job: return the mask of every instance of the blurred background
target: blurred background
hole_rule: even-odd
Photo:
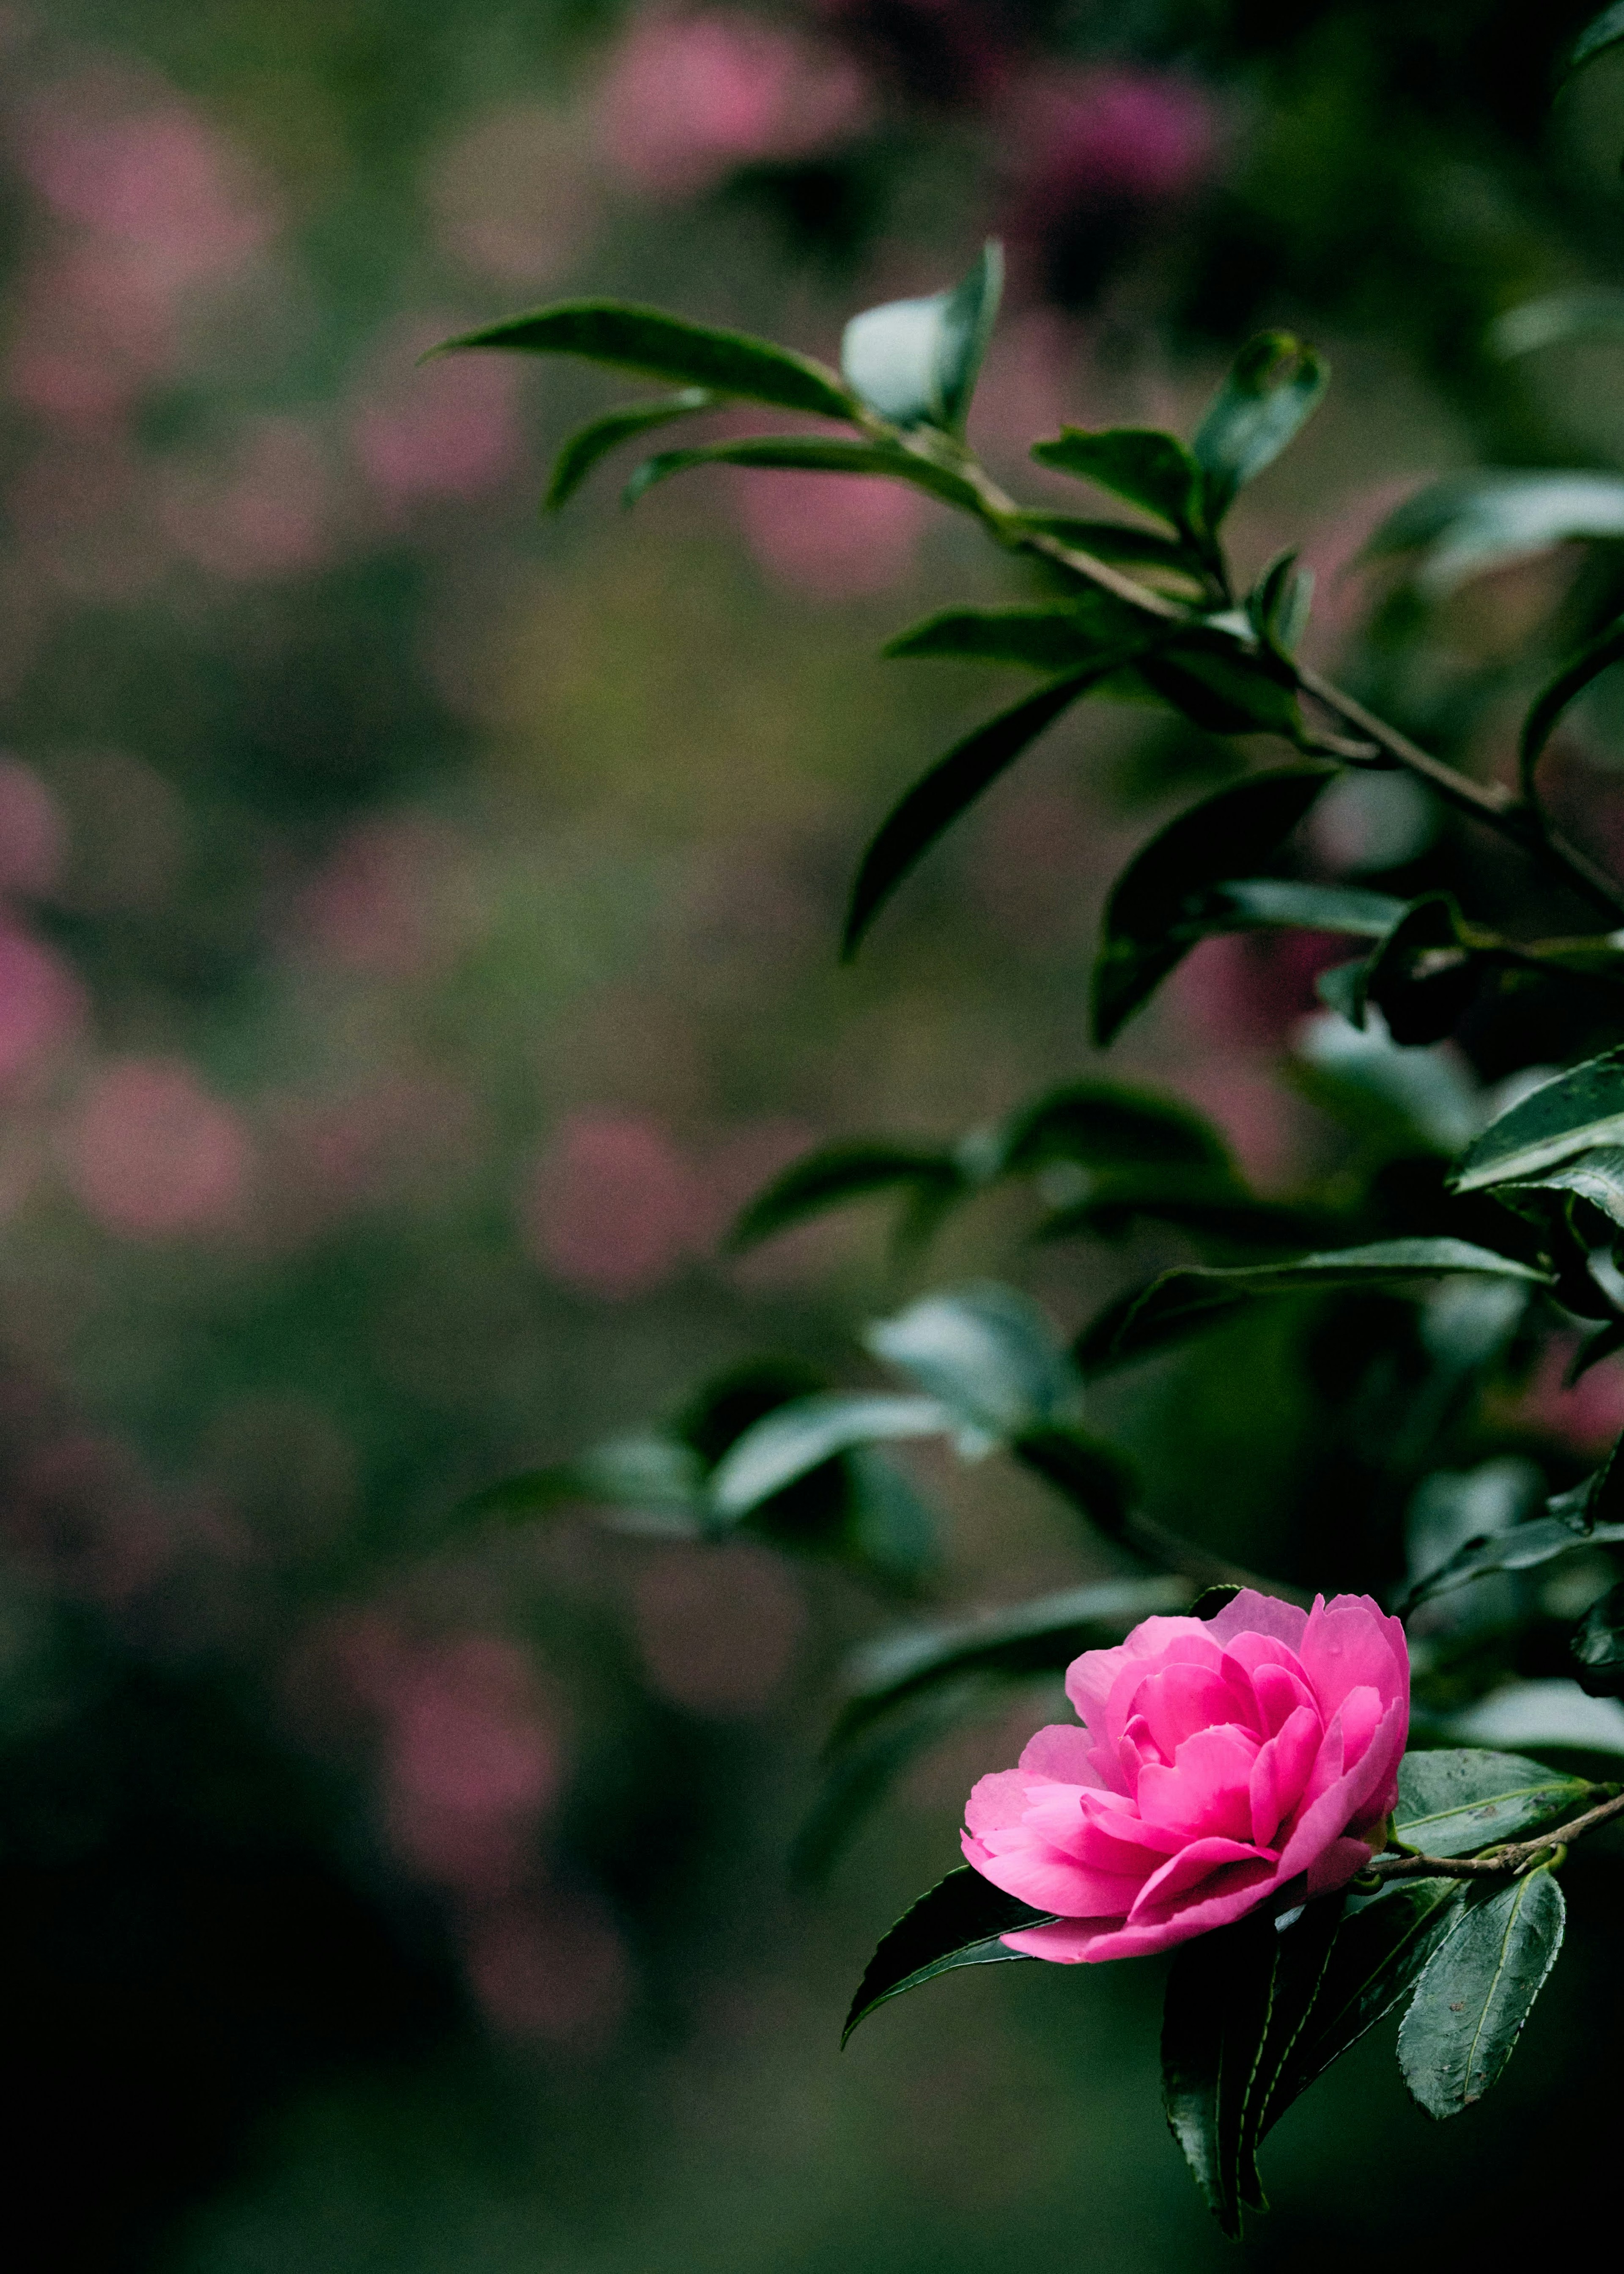
[[[839,1653],[890,1613],[851,1582],[768,1552],[613,1537],[583,1514],[457,1533],[446,1519],[471,1489],[680,1405],[697,1378],[767,1349],[862,1378],[853,1325],[893,1299],[881,1228],[861,1211],[728,1261],[720,1235],[760,1182],[820,1138],[949,1136],[1091,1065],[1083,1008],[1101,891],[1157,816],[1238,764],[1235,749],[1128,708],[1078,713],[918,875],[850,971],[833,956],[844,890],[862,841],[903,784],[1005,690],[987,674],[877,660],[885,635],[946,599],[1019,595],[970,531],[917,494],[852,479],[717,472],[619,513],[612,474],[544,523],[547,454],[580,418],[635,389],[511,358],[415,360],[447,333],[567,293],[624,294],[832,353],[853,308],[951,281],[990,230],[1008,242],[1012,283],[971,433],[1004,478],[1058,499],[1024,448],[1061,423],[1189,423],[1237,342],[1265,321],[1302,328],[1336,365],[1329,404],[1236,516],[1244,563],[1299,541],[1320,576],[1317,655],[1347,651],[1373,599],[1350,563],[1381,516],[1427,476],[1475,462],[1613,463],[1624,448],[1615,349],[1497,366],[1482,339],[1501,307],[1557,285],[1618,279],[1624,76],[1604,62],[1551,109],[1551,58],[1591,9],[1485,0],[798,0],[643,8],[598,0],[44,0],[0,10],[0,1999],[7,2244],[16,2265],[199,2274],[849,2273],[1231,2264],[1160,2121],[1154,1965],[974,1975],[887,2011],[839,2058],[839,2018],[877,1933],[952,1861],[963,1793],[1054,1706],[1032,1697],[928,1758],[821,1886],[789,1875]],[[1496,2102],[1441,2140],[1404,2100],[1386,2048],[1367,2046],[1286,2124],[1265,2161],[1277,2206],[1240,2252],[1260,2267],[1504,2238],[1489,2175],[1582,2150],[1591,2116],[1563,2041],[1616,2023],[1624,1988],[1596,1954],[1562,1969]],[[1328,1141],[1280,1058],[1312,1002],[1312,953],[1229,939],[1200,949],[1111,1063],[1199,1103],[1266,1190],[1289,1191]],[[1162,1506],[1268,1542],[1294,1475],[1293,1415],[1282,1409],[1277,1475],[1236,1471],[1232,1374],[1170,1412],[1155,1387],[1114,1393],[1113,1425],[1153,1440]],[[1028,1480],[922,1465],[955,1521],[942,1600],[1004,1600],[1109,1569]],[[1407,666],[1412,720],[1541,619],[1553,572],[1539,562],[1476,584]],[[1014,1269],[1071,1329],[1128,1268],[1069,1248],[1019,1258],[1018,1216],[989,1202],[931,1272]],[[1321,809],[1320,854],[1340,874],[1402,871],[1438,825],[1404,786],[1369,780]],[[1619,1370],[1599,1367],[1575,1394],[1537,1380],[1507,1429],[1582,1460],[1624,1422]],[[1597,733],[1554,762],[1595,849],[1624,857],[1624,785]],[[1509,713],[1489,701],[1456,740],[1501,764]]]

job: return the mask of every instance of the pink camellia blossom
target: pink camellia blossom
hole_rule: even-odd
[[[1084,1653],[1067,1671],[1067,1692],[1084,1726],[1049,1726],[1032,1738],[1017,1769],[982,1777],[970,1795],[963,1846],[968,1862],[999,1888],[1056,1916],[1054,1923],[1003,1936],[1009,1949],[1064,1964],[1150,1954],[1235,1920],[1294,1881],[1308,1897],[1340,1887],[1371,1859],[1377,1829],[1394,1809],[1409,1722],[1409,1656],[1402,1627],[1367,1597],[1317,1598],[1312,1611],[1244,1589],[1208,1622],[1188,1615],[1147,1618],[1118,1647]]]

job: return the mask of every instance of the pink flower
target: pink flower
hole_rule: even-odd
[[[1186,1615],[1147,1618],[1116,1648],[1084,1653],[1069,1668],[1066,1690],[1084,1725],[1045,1728],[1027,1745],[1017,1769],[981,1778],[968,1801],[964,1852],[970,1864],[1004,1892],[1057,1916],[1054,1924],[1004,1936],[1011,1950],[1064,1963],[1149,1954],[1235,1920],[1294,1880],[1309,1897],[1340,1887],[1371,1858],[1372,1832],[1392,1811],[1409,1723],[1409,1657],[1402,1628],[1366,1597],[1317,1598],[1311,1612],[1245,1589],[1208,1622]]]

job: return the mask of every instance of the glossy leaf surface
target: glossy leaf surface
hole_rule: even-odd
[[[862,1339],[876,1355],[911,1375],[929,1397],[940,1400],[957,1422],[996,1442],[1011,1439],[1068,1415],[1081,1387],[1064,1348],[1039,1306],[1015,1289],[989,1284],[923,1298],[901,1313],[869,1326]]]
[[[1516,1525],[1507,1531],[1468,1540],[1449,1559],[1413,1587],[1400,1608],[1406,1614],[1422,1603],[1491,1573],[1531,1570],[1583,1547],[1624,1543],[1624,1523],[1602,1522],[1583,1532],[1559,1517],[1546,1515]]]
[[[1063,606],[946,609],[893,637],[882,651],[889,658],[1003,662],[1054,674],[1075,668],[1101,655],[1108,656],[1114,669],[1123,655],[1150,637],[1136,612],[1102,594]]]
[[[1054,1915],[1041,1913],[1000,1891],[966,1864],[950,1872],[897,1921],[877,1946],[854,1996],[843,2031],[843,2045],[861,2022],[884,2002],[959,1967],[1017,1961],[1024,1954],[1008,1950],[997,1938],[1005,1933],[1050,1923]]]
[[[503,350],[530,353],[568,354],[644,376],[707,388],[716,393],[849,422],[853,400],[835,373],[816,361],[750,335],[698,325],[658,310],[604,299],[581,299],[551,305],[500,320],[446,341],[435,353],[468,350]]]
[[[1153,430],[1127,428],[1093,432],[1067,426],[1056,439],[1034,444],[1030,454],[1039,464],[1089,482],[1161,518],[1180,532],[1199,528],[1203,498],[1201,470],[1184,446],[1170,434]]]
[[[842,342],[842,373],[856,394],[882,418],[905,427],[927,423],[952,432],[961,428],[996,316],[1003,285],[1004,266],[1001,247],[989,241],[975,266],[956,287],[927,297],[885,304],[858,315],[846,325]]]
[[[924,490],[944,502],[966,510],[978,509],[974,493],[962,478],[914,451],[861,441],[826,440],[815,436],[789,435],[744,439],[663,453],[645,462],[634,474],[622,493],[625,504],[633,505],[650,488],[677,474],[698,467],[720,464],[797,473],[836,472],[897,479]]]
[[[1515,470],[1455,476],[1429,486],[1393,514],[1369,541],[1367,558],[1415,552],[1421,555],[1416,580],[1426,591],[1440,593],[1500,565],[1541,553],[1569,539],[1624,536],[1624,477],[1589,472],[1547,472]]]
[[[735,1251],[745,1250],[830,1209],[882,1193],[904,1192],[927,1201],[951,1200],[965,1184],[962,1174],[948,1153],[875,1143],[830,1147],[794,1162],[748,1204],[731,1230],[727,1244]]]
[[[952,1427],[954,1416],[932,1398],[828,1392],[791,1402],[763,1417],[737,1440],[718,1465],[710,1480],[710,1499],[718,1517],[734,1521],[836,1456],[852,1448],[939,1434]]]
[[[1560,77],[1564,79],[1593,58],[1624,41],[1624,4],[1613,4],[1605,9],[1590,21],[1574,41],[1562,65]]]
[[[1289,443],[1316,408],[1329,381],[1328,367],[1314,350],[1288,333],[1270,332],[1258,335],[1244,347],[1209,408],[1192,447],[1206,477],[1207,520],[1215,527],[1239,490],[1268,465]]]
[[[1615,1698],[1624,1694],[1624,1584],[1618,1584],[1592,1604],[1573,1638],[1570,1647],[1578,1665],[1580,1683],[1589,1695]]]
[[[1560,1886],[1548,1870],[1538,1869],[1492,1892],[1469,1897],[1457,1924],[1428,1961],[1399,2032],[1400,2068],[1413,2096],[1428,2113],[1441,2120],[1476,2103],[1500,2075],[1561,1946],[1566,1907]]]
[[[1502,1183],[1532,1178],[1586,1151],[1624,1142],[1624,1049],[1606,1051],[1545,1084],[1495,1119],[1467,1149],[1451,1179],[1455,1191],[1466,1193]]]
[[[1399,1802],[1394,1816],[1394,1834],[1400,1844],[1423,1854],[1442,1857],[1466,1856],[1522,1836],[1582,1808],[1595,1789],[1587,1780],[1564,1775],[1522,1756],[1471,1748],[1407,1752],[1399,1771]]]
[[[707,388],[688,388],[655,403],[633,405],[605,414],[576,432],[562,446],[555,460],[544,508],[556,512],[567,502],[601,460],[623,443],[673,421],[713,407],[718,398]]]

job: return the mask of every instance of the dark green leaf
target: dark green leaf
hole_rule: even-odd
[[[840,1462],[847,1480],[850,1537],[859,1559],[880,1576],[907,1584],[920,1579],[939,1558],[937,1517],[898,1466],[873,1446],[861,1445],[848,1449]]]
[[[719,464],[800,473],[832,472],[902,479],[963,510],[979,511],[976,494],[962,478],[914,451],[861,441],[825,440],[816,436],[756,437],[663,453],[645,462],[633,475],[622,495],[627,506],[634,505],[650,488],[680,472],[700,466]]]
[[[1140,1221],[1162,1222],[1195,1235],[1247,1245],[1297,1246],[1335,1231],[1335,1220],[1327,1214],[1258,1197],[1228,1173],[1208,1170],[1133,1170],[1099,1171],[1088,1178],[1085,1192],[1043,1220],[1034,1236],[1045,1243],[1080,1236],[1116,1238]]]
[[[1573,1195],[1586,1201],[1614,1224],[1624,1229],[1624,1146],[1613,1145],[1586,1151],[1538,1176],[1497,1185],[1496,1190],[1503,1199],[1516,1193],[1544,1192]]]
[[[1570,47],[1559,72],[1559,85],[1591,59],[1624,41],[1624,4],[1613,4],[1605,9],[1590,21]]]
[[[1581,1154],[1624,1141],[1624,1046],[1585,1062],[1542,1086],[1493,1121],[1465,1152],[1450,1181],[1457,1192],[1465,1193],[1510,1181],[1530,1178]]]
[[[1075,1403],[1080,1387],[1068,1355],[1041,1310],[1016,1289],[989,1284],[923,1298],[896,1316],[872,1324],[862,1339],[876,1356],[909,1374],[929,1395],[948,1408],[956,1427],[996,1443],[1064,1419]]]
[[[1315,409],[1328,382],[1328,368],[1315,350],[1289,334],[1272,331],[1255,337],[1241,350],[1213,402],[1193,441],[1193,455],[1206,475],[1207,521],[1215,528],[1238,491],[1283,451]]]
[[[1314,580],[1312,571],[1299,566],[1296,553],[1289,550],[1272,561],[1247,598],[1246,614],[1259,640],[1285,661],[1293,656],[1307,628],[1312,608]]]
[[[1203,581],[1205,573],[1199,557],[1185,540],[1146,529],[1043,511],[1023,511],[1019,516],[1019,526],[1055,538],[1073,548],[1112,565],[1148,567]]]
[[[1094,1081],[1068,1085],[1045,1094],[1009,1118],[996,1141],[1002,1168],[1015,1173],[1064,1161],[1088,1169],[1133,1165],[1229,1169],[1229,1153],[1213,1126],[1187,1106],[1112,1083]]]
[[[1523,798],[1532,803],[1536,771],[1541,756],[1565,711],[1600,674],[1624,658],[1624,621],[1622,617],[1603,629],[1545,686],[1531,707],[1522,730],[1520,745],[1521,778]]]
[[[1536,554],[1569,539],[1624,536],[1624,478],[1585,471],[1485,471],[1450,478],[1432,485],[1403,505],[1376,531],[1365,550],[1366,559],[1410,552],[1424,553],[1417,581],[1427,591],[1445,593],[1467,579],[1508,561]]]
[[[1416,1879],[1392,1883],[1373,1897],[1350,1899],[1343,1912],[1334,1945],[1318,1987],[1309,2017],[1267,2087],[1258,2135],[1264,2137],[1294,2101],[1403,1997],[1455,1920],[1462,1901],[1461,1883],[1445,1879]]]
[[[1183,1609],[1189,1600],[1189,1584],[1174,1575],[1100,1583],[1070,1590],[971,1618],[931,1623],[891,1632],[860,1653],[848,1674],[846,1699],[831,1736],[831,1747],[842,1747],[901,1706],[941,1685],[975,1674],[1012,1678],[1063,1671],[1082,1651],[1115,1645],[1145,1616]]]
[[[1183,444],[1171,435],[1153,430],[1117,429],[1093,433],[1067,426],[1057,439],[1033,445],[1031,455],[1039,464],[1092,483],[1160,517],[1181,533],[1201,528],[1202,485],[1200,470]]]
[[[735,1251],[746,1249],[830,1209],[883,1193],[905,1192],[934,1201],[950,1201],[966,1188],[964,1177],[949,1154],[878,1143],[831,1146],[792,1164],[749,1202],[729,1233],[727,1245]]]
[[[928,297],[891,303],[864,312],[847,323],[842,343],[842,371],[855,393],[883,418],[903,426],[928,424],[950,431],[961,430],[998,310],[1004,267],[1000,245],[989,241],[977,264],[956,287]]]
[[[1492,355],[1506,360],[1558,343],[1578,342],[1609,342],[1624,339],[1624,293],[1612,287],[1579,288],[1544,297],[1505,310],[1491,326],[1485,343]]]
[[[1394,1819],[1394,1836],[1402,1845],[1424,1855],[1442,1857],[1465,1856],[1528,1834],[1583,1805],[1595,1789],[1587,1780],[1563,1775],[1522,1756],[1472,1749],[1407,1752],[1399,1771],[1399,1799]]]
[[[1440,892],[1417,899],[1401,913],[1366,963],[1354,995],[1355,1023],[1363,1027],[1367,1005],[1373,1002],[1382,1013],[1393,1042],[1402,1046],[1428,1045],[1451,1033],[1477,995],[1481,972],[1452,895]]]
[[[1094,975],[1094,1020],[1096,1040],[1106,1044],[1182,959],[1201,931],[1189,929],[1203,893],[1229,877],[1244,877],[1291,833],[1332,776],[1332,767],[1313,764],[1255,775],[1220,790],[1170,823],[1142,850],[1113,886],[1105,912],[1101,947]]]
[[[1015,1440],[1011,1449],[1019,1459],[1064,1496],[1098,1531],[1110,1538],[1120,1538],[1138,1492],[1137,1480],[1124,1458],[1114,1448],[1077,1428],[1057,1426],[1026,1431]]]
[[[1226,880],[1212,885],[1199,916],[1206,930],[1274,928],[1298,928],[1380,939],[1405,912],[1405,904],[1391,896],[1350,886],[1263,877]]]
[[[688,388],[654,403],[625,407],[602,416],[572,435],[560,449],[545,502],[545,510],[558,510],[568,501],[600,460],[622,443],[675,419],[711,408],[718,398],[704,388]]]
[[[1205,731],[1219,734],[1269,732],[1299,742],[1304,731],[1292,686],[1282,681],[1279,663],[1265,651],[1252,652],[1227,635],[1200,631],[1164,641],[1135,665],[1135,672],[1150,691]]]
[[[1560,1516],[1545,1516],[1513,1526],[1506,1532],[1469,1540],[1439,1568],[1421,1579],[1397,1608],[1406,1616],[1420,1604],[1483,1577],[1498,1572],[1518,1572],[1534,1569],[1582,1548],[1624,1543],[1624,1523],[1601,1522],[1583,1532]]]
[[[834,373],[809,358],[746,335],[701,326],[659,311],[604,299],[586,299],[554,305],[496,322],[443,343],[435,353],[476,349],[568,354],[639,374],[844,421],[853,417],[853,398]]]
[[[899,1918],[881,1940],[857,1990],[843,2030],[843,2045],[859,2023],[881,2004],[955,1968],[1017,1960],[1021,1954],[1007,1949],[998,1939],[1003,1934],[1052,1923],[1053,1915],[1038,1912],[997,1889],[966,1865],[951,1871]]]
[[[1569,1645],[1580,1668],[1578,1677],[1582,1686],[1590,1696],[1618,1697],[1624,1694],[1624,1583],[1615,1585],[1592,1604]]]
[[[1573,1388],[1594,1365],[1624,1349],[1624,1319],[1600,1328],[1575,1349],[1564,1376],[1564,1388]]]
[[[822,1788],[793,1842],[789,1861],[792,1875],[806,1882],[823,1879],[865,1819],[917,1758],[980,1708],[1005,1703],[1008,1696],[1001,1682],[970,1675],[923,1694],[905,1713],[900,1711],[842,1747],[829,1766]]]
[[[1291,1261],[1225,1268],[1184,1265],[1164,1273],[1127,1305],[1116,1321],[1110,1356],[1119,1360],[1140,1355],[1204,1325],[1243,1302],[1260,1297],[1351,1288],[1403,1292],[1435,1278],[1465,1273],[1545,1284],[1544,1276],[1530,1267],[1467,1242],[1447,1238],[1401,1239],[1301,1257]]]
[[[1124,653],[1149,639],[1145,620],[1126,605],[1102,594],[1063,606],[961,608],[942,611],[891,639],[882,652],[889,658],[966,660],[1012,664],[1050,673],[1076,669],[1105,652],[1115,669]]]
[[[932,1398],[869,1393],[823,1392],[781,1405],[748,1428],[719,1460],[710,1479],[710,1498],[718,1519],[734,1522],[825,1463],[853,1448],[944,1434],[954,1426],[955,1415]]]
[[[517,1521],[582,1502],[597,1503],[620,1510],[635,1528],[690,1533],[702,1529],[708,1513],[704,1492],[704,1465],[692,1448],[674,1437],[647,1434],[616,1438],[575,1459],[512,1477],[472,1496],[455,1512],[459,1523],[493,1517]]]
[[[1428,1961],[1399,2032],[1399,2061],[1406,2083],[1421,2106],[1436,2119],[1448,2118],[1477,2102],[1500,2075],[1562,1943],[1566,1909],[1560,1886],[1548,1870],[1538,1869],[1494,1891],[1470,1895],[1456,1925]]]
[[[1062,677],[999,714],[958,744],[909,790],[890,815],[866,853],[854,882],[845,927],[842,953],[849,960],[891,892],[952,823],[1064,711],[1112,667],[1101,663]]]

